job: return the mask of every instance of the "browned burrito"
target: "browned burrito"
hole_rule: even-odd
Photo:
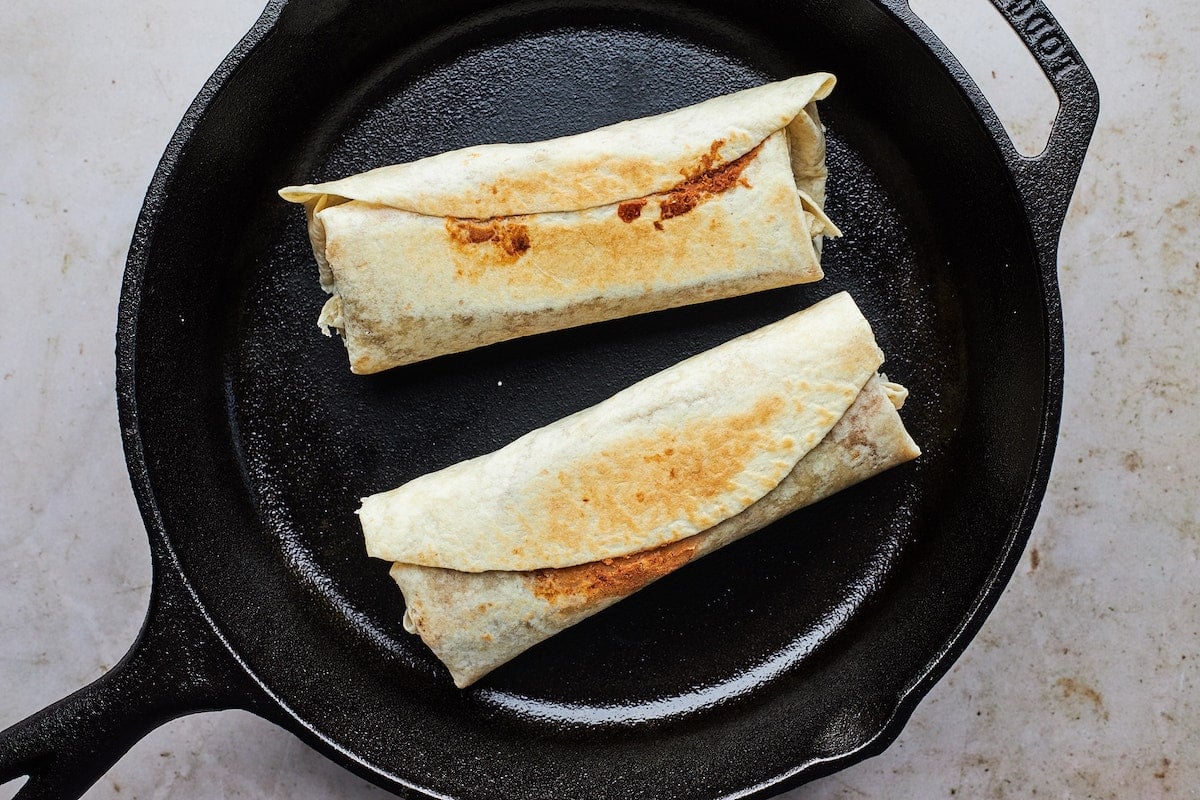
[[[820,73],[760,86],[673,111],[548,141],[474,146],[325,183],[284,188],[281,197],[304,205],[322,287],[331,294],[318,319],[324,331],[338,330],[348,348],[351,371],[364,374],[526,335],[821,279],[820,252],[823,237],[840,235],[824,212],[826,175],[824,135],[815,104],[833,90],[834,76]]]
[[[709,350],[635,384],[599,404],[527,434],[501,449],[418,478],[394,490],[364,498],[359,513],[369,555],[394,562],[391,573],[405,595],[405,629],[420,636],[463,688],[539,642],[622,599],[659,578],[798,509],[920,454],[896,412],[908,392],[877,372],[884,360],[870,327],[849,295],[843,292],[783,320]]]

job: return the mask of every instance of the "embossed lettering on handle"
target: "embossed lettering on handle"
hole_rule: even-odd
[[[1081,65],[1080,59],[1054,20],[1040,10],[1041,6],[1036,0],[1005,0],[996,6],[1009,20],[1012,26],[1034,52],[1041,57],[1055,78],[1061,78],[1079,69]]]

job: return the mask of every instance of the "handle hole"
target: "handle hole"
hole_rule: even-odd
[[[1030,157],[1038,156],[1045,150],[1059,107],[1059,101],[1049,81],[1020,38],[988,0],[910,0],[910,7],[937,35],[957,58],[987,97],[1018,152]]]
[[[0,800],[13,800],[29,780],[29,776],[21,776],[12,779],[4,783],[0,784]]]

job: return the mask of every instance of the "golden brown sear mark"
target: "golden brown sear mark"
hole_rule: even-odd
[[[587,602],[626,595],[671,572],[687,563],[695,554],[696,544],[691,537],[642,552],[564,568],[535,570],[533,592],[538,597],[553,603],[564,597]]]
[[[784,458],[791,449],[775,438],[772,428],[789,409],[783,395],[768,395],[741,413],[696,419],[680,430],[669,426],[650,433],[627,436],[596,455],[565,466],[531,497],[530,519],[536,519],[538,535],[548,544],[574,546],[580,541],[581,525],[607,531],[646,529],[682,520],[702,531],[720,520],[712,518],[712,505],[734,493],[748,463],[767,450]],[[777,482],[783,474],[769,476]]]
[[[518,258],[530,249],[531,243],[527,226],[501,218],[489,220],[472,220],[447,217],[445,224],[446,230],[452,241],[462,246],[478,245],[489,241],[512,260]]]

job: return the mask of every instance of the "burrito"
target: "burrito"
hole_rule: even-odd
[[[876,372],[884,360],[869,326],[848,294],[841,293],[797,314],[681,362],[626,389],[599,404],[531,432],[499,450],[420,477],[390,491],[364,498],[359,515],[369,555],[393,562],[391,572],[405,599],[404,626],[422,639],[449,670],[456,685],[463,688],[548,637],[609,606],[659,578],[806,505],[920,454],[897,414],[907,391]]]
[[[281,197],[304,205],[322,287],[330,294],[317,320],[327,335],[334,329],[344,338],[352,372],[364,374],[532,334],[821,279],[820,254],[823,237],[841,235],[823,211],[826,177],[824,133],[815,104],[833,90],[834,76],[820,73],[764,85],[666,113],[543,142],[474,146],[325,183],[283,188]]]

